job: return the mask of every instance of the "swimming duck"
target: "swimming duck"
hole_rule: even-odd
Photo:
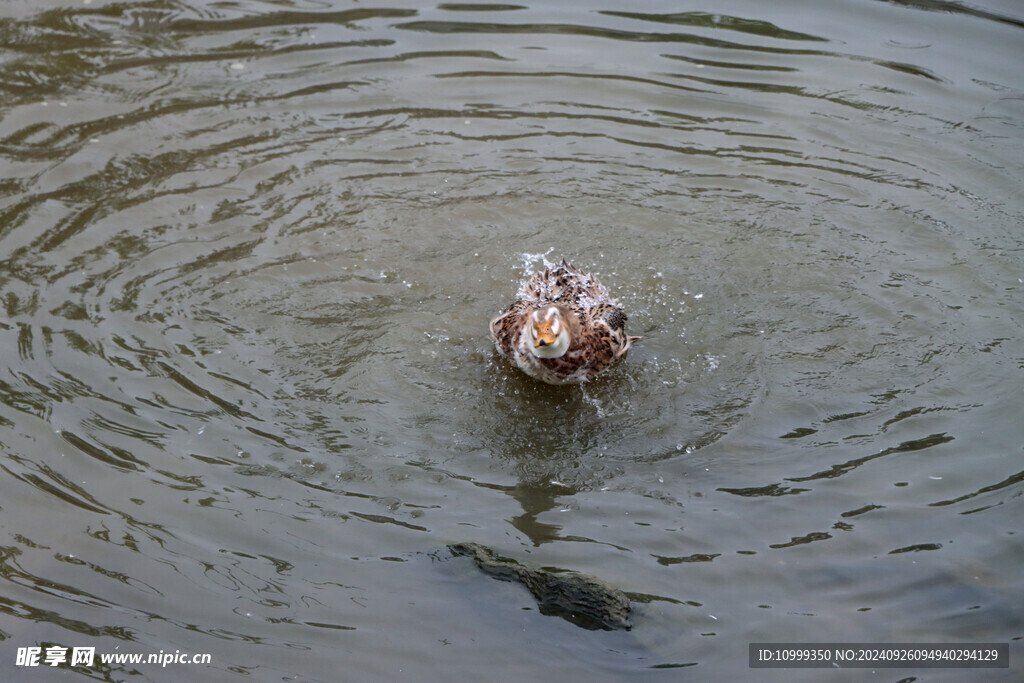
[[[519,288],[517,300],[502,314],[490,322],[491,336],[499,353],[510,359],[526,374],[549,384],[579,383],[588,380],[620,359],[640,337],[626,335],[624,328],[627,317],[620,305],[595,277],[578,269],[564,260],[560,263],[537,272]]]

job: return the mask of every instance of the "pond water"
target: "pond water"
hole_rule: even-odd
[[[749,670],[749,642],[1009,642],[1009,670],[876,669],[874,680],[1019,680],[1024,653],[1024,342],[1024,11],[1013,0],[660,3],[537,0],[528,4],[158,0],[143,2],[9,0],[0,7],[0,345],[0,672],[5,680],[45,681],[52,672],[17,665],[18,648],[95,647],[95,664],[58,665],[67,680],[679,680],[821,680],[822,670]],[[540,386],[494,353],[486,329],[530,272],[562,257],[599,276],[629,313],[629,332],[645,337],[615,369],[583,387]],[[473,541],[528,565],[590,573],[626,591],[633,601],[632,631],[592,631],[543,613],[523,586],[492,580],[446,546]],[[99,663],[99,653],[209,653],[209,664]],[[833,680],[863,680],[862,670],[829,673]]]

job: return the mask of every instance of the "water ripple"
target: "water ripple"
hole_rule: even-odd
[[[966,618],[983,638],[1010,642],[1017,624],[1005,608],[1021,590],[1014,533],[1021,491],[1018,387],[1024,367],[1021,261],[1019,17],[944,1],[803,5],[739,3],[725,13],[612,10],[599,5],[444,3],[414,8],[244,2],[81,3],[1,10],[0,139],[0,341],[10,352],[0,383],[0,492],[9,538],[0,550],[0,591],[22,647],[50,643],[214,652],[216,676],[335,678],[340,657],[354,676],[391,677],[435,659],[442,638],[451,677],[482,678],[496,669],[533,676],[513,654],[531,646],[558,677],[628,677],[641,662],[692,660],[717,679],[744,675],[727,643],[754,642],[767,627],[837,641],[953,638]],[[641,343],[603,380],[572,390],[537,385],[492,353],[485,322],[507,305],[530,268],[563,256],[599,276],[623,303]],[[603,644],[515,605],[516,595],[479,586],[438,551],[457,539],[478,541],[532,565],[573,568],[621,586],[637,603],[636,639]],[[528,636],[560,627],[558,653]]]

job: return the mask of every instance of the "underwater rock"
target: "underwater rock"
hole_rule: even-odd
[[[546,615],[559,616],[573,624],[589,630],[630,630],[630,603],[625,593],[604,581],[593,576],[560,570],[529,568],[511,559],[499,556],[489,549],[476,543],[459,543],[448,546],[453,554],[471,557],[482,571],[499,580],[522,583],[536,599],[541,613]]]

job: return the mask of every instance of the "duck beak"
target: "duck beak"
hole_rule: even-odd
[[[555,344],[557,340],[556,336],[552,334],[549,329],[544,330],[538,330],[536,336],[534,343],[534,347],[537,348]]]

